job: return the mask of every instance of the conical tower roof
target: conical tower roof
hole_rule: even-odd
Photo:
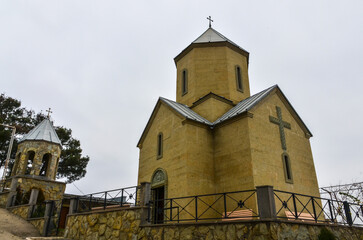
[[[243,55],[247,57],[247,63],[249,58],[249,53],[244,49],[211,27],[210,27],[205,31],[195,40],[186,48],[174,58],[175,63],[189,52],[194,48],[196,47],[200,47],[211,46],[211,47],[218,46],[226,46]]]
[[[191,43],[205,43],[222,42],[226,42],[230,43],[235,46],[239,48],[245,50],[239,46],[235,43],[220,33],[214,29],[210,27],[200,36],[195,40]]]
[[[33,129],[20,140],[20,142],[27,141],[44,141],[61,145],[61,142],[59,138],[56,133],[52,123],[51,123],[49,119],[45,119]]]

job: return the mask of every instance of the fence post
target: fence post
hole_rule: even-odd
[[[260,219],[275,219],[276,217],[276,208],[274,196],[273,188],[274,187],[270,186],[265,185],[267,186],[258,186],[256,187],[257,197],[258,211]]]
[[[149,208],[151,207],[149,203],[151,199],[151,184],[148,182],[142,182],[140,185],[140,191],[139,195],[140,203],[140,207],[142,207],[141,214],[141,224],[148,224],[148,217],[150,209]]]
[[[352,217],[351,215],[349,203],[346,201],[344,201],[343,204],[346,218],[348,225],[351,226],[353,225]]]
[[[32,189],[29,200],[29,203],[28,216],[26,217],[31,218],[32,213],[37,201],[39,192],[39,189]]]
[[[78,197],[74,197],[70,199],[70,203],[69,210],[68,214],[73,214],[78,212],[78,203],[79,199]]]
[[[48,201],[45,201],[46,206],[45,208],[44,221],[44,225],[42,235],[44,236],[48,236],[52,215],[53,208],[54,202],[55,201],[50,200],[46,200]]]

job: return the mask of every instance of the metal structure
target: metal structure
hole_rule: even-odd
[[[250,204],[254,201],[252,197],[256,196],[256,190],[246,190],[244,191],[240,191],[211,194],[200,195],[184,197],[161,199],[155,200],[151,202],[148,216],[149,222],[156,223],[171,223],[207,221],[222,219],[228,219],[232,220],[237,218],[240,219],[246,218],[250,219],[259,217],[259,215]],[[251,213],[247,216],[237,216],[234,214],[241,210],[245,210]]]
[[[4,184],[1,184],[1,191],[3,191],[5,186],[4,187],[5,183],[7,170],[10,159],[13,143],[16,131],[16,128],[17,127],[4,124],[0,124],[1,125],[12,129],[12,133],[10,141],[8,150],[7,155],[4,166],[3,174],[0,182]]]
[[[137,197],[138,187],[134,186],[130,187],[100,192],[89,194],[82,196],[77,196],[77,203],[76,212],[86,212],[98,210],[104,210],[108,208],[127,207],[138,206],[138,195]]]

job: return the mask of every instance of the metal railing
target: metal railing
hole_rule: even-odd
[[[184,197],[162,199],[151,201],[148,216],[148,221],[152,223],[170,223],[174,222],[178,223],[183,222],[195,222],[213,220],[224,220],[251,219],[256,218],[260,215],[254,209],[256,190],[247,190],[243,191],[240,191],[200,195]]]
[[[123,207],[130,207],[138,205],[138,195],[137,197],[138,187],[134,186],[130,187],[112,190],[94,193],[78,197],[77,212],[86,212],[90,211],[103,210],[112,208]]]
[[[274,194],[276,207],[276,217],[281,219],[294,220],[298,220],[306,222],[324,223],[354,226],[363,226],[363,205],[352,203],[345,201],[339,201],[326,198],[322,198],[301,194],[278,190],[274,190]]]

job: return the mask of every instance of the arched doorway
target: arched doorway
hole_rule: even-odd
[[[167,186],[167,176],[165,170],[161,169],[157,169],[154,173],[152,177],[151,184],[151,190],[152,188],[154,206],[153,221],[155,223],[163,223],[164,219],[164,199],[166,198]]]

